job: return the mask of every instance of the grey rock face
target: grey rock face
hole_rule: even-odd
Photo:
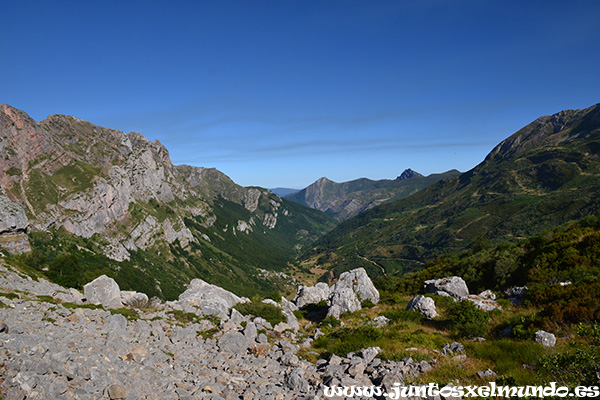
[[[442,295],[446,294],[451,296],[456,299],[461,299],[469,296],[469,291],[467,286],[465,282],[462,278],[455,276],[440,279],[430,280],[424,282],[424,291],[427,293]]]
[[[306,286],[299,286],[295,297],[292,302],[299,308],[301,308],[308,304],[317,303],[328,299],[331,292],[329,287],[326,283],[320,282],[314,286],[310,287]]]
[[[106,276],[107,275],[102,275],[84,286],[84,294],[88,301],[93,304],[100,304],[106,308],[119,308],[123,306],[121,299],[121,293],[118,285],[113,279]]]
[[[223,319],[228,319],[229,309],[235,305],[243,301],[243,299],[224,289],[206,282],[200,279],[193,279],[188,286],[187,290],[180,295],[178,302],[184,306],[194,306],[199,308],[206,314],[211,314],[216,315]]]
[[[29,222],[22,206],[18,203],[12,202],[5,194],[4,189],[0,189],[0,236],[3,240],[0,241],[0,247],[6,249],[9,253],[16,254],[20,254],[31,250],[27,236],[25,234],[29,226]]]
[[[420,312],[423,316],[429,319],[432,319],[438,316],[434,300],[432,298],[426,297],[422,295],[418,295],[410,301],[406,309],[410,311],[412,310]]]
[[[554,347],[556,344],[556,338],[554,334],[541,330],[540,330],[535,333],[535,340],[536,342],[541,344],[545,347]]]
[[[5,233],[24,232],[28,229],[29,223],[24,210],[21,205],[10,200],[6,195],[4,189],[0,189],[0,235]]]

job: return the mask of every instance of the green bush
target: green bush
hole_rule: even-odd
[[[366,299],[366,300],[361,301],[361,307],[364,309],[371,308],[375,307],[375,305],[370,299]]]
[[[600,325],[596,324],[589,326],[580,324],[578,327],[578,335],[582,340],[570,343],[569,348],[566,352],[544,357],[540,361],[540,372],[545,372],[550,374],[560,384],[572,387],[597,385],[600,374]]]
[[[256,298],[249,302],[237,304],[234,308],[244,315],[252,315],[256,317],[262,317],[272,325],[274,326],[281,322],[285,322],[286,318],[279,307],[271,304],[264,303]]]
[[[390,319],[391,323],[396,323],[404,321],[420,322],[424,318],[420,312],[412,311],[408,311],[402,308],[396,308],[385,311],[382,315]]]
[[[455,303],[448,308],[447,313],[451,328],[455,330],[457,334],[463,337],[472,337],[483,336],[485,335],[488,322],[488,315],[483,311],[477,308],[475,304],[470,301],[461,301]]]

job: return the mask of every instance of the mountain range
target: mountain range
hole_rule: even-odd
[[[366,210],[387,202],[393,201],[410,195],[440,180],[457,176],[461,173],[455,169],[444,173],[424,176],[410,169],[406,169],[400,176],[393,180],[386,179],[382,180],[372,180],[365,178],[339,183],[334,182],[324,177],[318,180],[304,189],[292,194],[285,196],[285,198],[306,206],[322,211],[341,222],[353,217]]]
[[[455,252],[470,248],[482,242],[498,243],[518,240],[600,211],[600,104],[581,110],[568,110],[539,118],[497,145],[478,166],[456,177],[440,181],[406,198],[380,205],[344,222],[320,239],[303,258],[304,264],[330,270],[322,279],[359,266],[365,267],[373,276],[388,273],[402,274],[406,272],[423,268],[425,262],[445,253]]]
[[[245,295],[283,290],[294,281],[284,273],[302,248],[336,225],[335,221],[323,213],[280,198],[266,189],[240,186],[216,169],[173,165],[166,148],[158,141],[151,142],[139,133],[126,133],[97,126],[72,116],[53,115],[38,123],[21,111],[5,104],[0,106],[0,245],[12,253],[28,252],[21,261],[34,270],[45,271],[63,283],[77,285],[103,273],[112,276],[124,287],[169,299],[177,296],[191,279],[198,277]]]
[[[216,169],[173,164],[165,147],[158,141],[151,142],[138,132],[125,133],[95,125],[72,116],[54,115],[36,123],[24,112],[7,105],[0,105],[0,247],[3,255],[32,275],[46,276],[61,285],[77,287],[103,274],[113,277],[123,289],[132,289],[169,300],[177,297],[192,278],[198,277],[243,296],[291,294],[299,283],[292,275],[309,278],[316,273],[325,281],[355,267],[364,267],[371,275],[400,274],[424,268],[425,263],[441,255],[478,247],[483,243],[514,242],[600,211],[600,104],[581,110],[569,110],[537,119],[496,146],[479,165],[462,174],[454,170],[425,177],[409,169],[393,180],[372,181],[365,178],[339,184],[323,178],[306,188],[283,199],[265,188],[240,186]]]

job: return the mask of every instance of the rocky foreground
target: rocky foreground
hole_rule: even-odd
[[[41,279],[36,281],[0,264],[0,350],[2,381],[0,388],[2,399],[306,399],[323,399],[325,385],[363,386],[380,385],[385,388],[432,368],[426,361],[416,362],[409,358],[399,362],[380,361],[377,356],[379,348],[369,348],[343,358],[335,356],[312,363],[297,357],[300,348],[309,348],[312,338],[290,329],[276,329],[263,319],[243,316],[234,309],[224,320],[200,313],[191,321],[181,318],[188,315],[182,310],[190,307],[190,293],[186,293],[188,303],[170,302],[151,310],[120,309],[122,313],[82,302],[83,294],[72,289],[66,289]],[[318,332],[315,324],[307,330]]]

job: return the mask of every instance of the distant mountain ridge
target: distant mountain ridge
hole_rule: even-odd
[[[497,145],[479,165],[457,177],[438,182],[406,198],[378,206],[344,222],[320,239],[313,250],[305,254],[305,259],[339,273],[362,265],[375,275],[385,272],[401,273],[422,268],[425,262],[443,254],[467,249],[484,240],[496,244],[534,235],[545,229],[551,229],[564,223],[598,213],[600,209],[600,104],[581,110],[566,110],[553,115],[540,117]]]
[[[122,286],[165,298],[175,298],[192,278],[198,277],[244,295],[280,290],[284,285],[280,274],[294,259],[300,249],[334,226],[335,222],[324,214],[282,199],[264,188],[239,186],[217,169],[173,165],[166,148],[158,141],[151,142],[138,132],[126,133],[97,126],[72,116],[53,115],[38,123],[22,111],[5,104],[0,106],[0,222],[0,246],[12,252],[23,252],[33,248],[34,254],[28,261],[34,269],[56,271],[55,278],[69,280],[68,285],[83,279],[86,283],[102,273],[113,276]]]
[[[286,188],[279,187],[277,188],[273,188],[269,189],[271,192],[281,197],[286,197],[284,196],[290,195],[299,191],[300,191],[300,189]]]
[[[408,196],[442,179],[458,176],[461,172],[454,170],[443,173],[424,176],[410,169],[406,169],[400,176],[393,180],[372,180],[365,178],[339,183],[331,181],[324,176],[306,188],[284,198],[324,212],[339,221],[344,221],[357,215],[364,211],[384,203]]]

